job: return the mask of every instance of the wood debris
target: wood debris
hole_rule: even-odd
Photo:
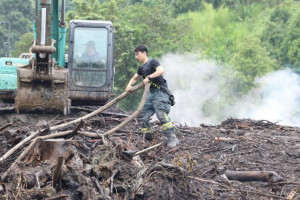
[[[105,144],[101,136],[120,124],[117,120],[110,120],[113,116],[103,116],[99,114],[83,122],[80,127],[76,124],[61,132],[43,133],[29,144],[18,150],[0,163],[1,184],[0,196],[5,199],[300,199],[300,175],[299,171],[300,161],[299,140],[300,128],[296,127],[285,127],[278,129],[278,125],[263,121],[258,121],[247,119],[229,119],[217,126],[209,126],[189,127],[180,125],[176,125],[176,132],[180,142],[180,146],[173,149],[169,149],[162,145],[165,139],[157,122],[153,122],[155,141],[149,144],[143,137],[135,121],[129,123],[113,134],[108,136]],[[38,128],[31,125],[26,121],[22,124],[18,123],[12,119],[9,126],[0,132],[0,151],[2,156],[16,145],[14,137],[27,137]],[[142,154],[124,158],[124,152],[139,152],[155,145],[156,148],[151,148]],[[48,115],[49,127],[58,122],[64,120],[64,116],[60,116],[50,122],[53,116]],[[38,124],[43,119],[34,119],[35,115],[25,115],[32,124]],[[12,131],[13,138],[6,139],[3,134],[7,131]],[[243,129],[235,124],[247,124]],[[9,123],[1,120],[0,127]],[[78,132],[68,139],[74,130]],[[57,140],[48,140],[55,137]],[[75,112],[73,118],[77,118]],[[12,118],[16,114],[10,114]]]
[[[279,126],[275,123],[264,120],[238,119],[228,119],[217,126],[206,125],[202,124],[198,127],[191,127],[176,124],[176,133],[180,141],[180,146],[170,149],[164,146],[166,139],[163,134],[158,122],[152,122],[154,137],[153,142],[147,142],[134,119],[142,107],[150,87],[146,86],[142,100],[137,111],[130,115],[124,114],[101,114],[111,105],[128,94],[124,93],[108,104],[99,109],[87,108],[83,111],[79,108],[68,117],[59,115],[25,114],[4,113],[0,115],[0,199],[75,199],[181,199],[204,199],[208,200],[223,199],[247,199],[251,200],[264,199],[300,199],[300,175],[299,171],[300,163],[300,128],[296,127]],[[136,89],[143,87],[139,85]]]

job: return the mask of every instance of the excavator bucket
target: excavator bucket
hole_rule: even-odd
[[[16,113],[31,112],[59,113],[66,115],[70,112],[70,103],[68,100],[68,70],[64,68],[57,66],[50,68],[51,72],[47,74],[48,73],[37,73],[33,66],[28,65],[26,66],[18,68],[18,82],[17,95],[15,99]]]
[[[36,34],[34,42],[30,49],[32,55],[30,64],[26,66],[18,68],[17,75],[18,82],[17,91],[17,95],[15,99],[16,112],[34,112],[57,113],[62,113],[66,115],[69,113],[70,105],[68,98],[68,70],[60,66],[64,66],[64,58],[62,63],[60,57],[64,57],[65,51],[65,37],[64,10],[65,0],[62,1],[62,13],[60,22],[58,19],[58,1],[44,0],[36,1],[36,17],[34,25]],[[57,59],[59,61],[59,67],[56,63]]]

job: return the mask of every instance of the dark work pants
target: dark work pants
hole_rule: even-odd
[[[144,133],[152,133],[149,121],[151,116],[155,113],[156,113],[158,119],[160,120],[164,134],[168,136],[174,133],[174,127],[168,115],[171,107],[168,94],[165,93],[158,89],[154,88],[151,88],[144,106],[139,114],[137,118],[138,122],[139,125]]]

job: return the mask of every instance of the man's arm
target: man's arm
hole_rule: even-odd
[[[133,87],[133,86],[136,82],[141,76],[136,73],[130,80],[126,88],[126,92],[131,92]]]
[[[144,84],[148,83],[150,81],[148,77],[150,77],[150,79],[153,79],[158,77],[164,74],[164,69],[160,66],[157,67],[155,72],[147,76],[143,81]]]
[[[157,67],[155,72],[149,75],[151,79],[156,78],[164,74],[164,69],[160,66]]]

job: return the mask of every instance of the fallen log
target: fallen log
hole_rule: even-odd
[[[259,181],[273,183],[280,182],[284,180],[283,178],[278,175],[275,171],[230,171],[227,170],[226,169],[225,174],[229,180],[248,181]]]
[[[77,119],[70,122],[69,122],[55,126],[49,128],[50,131],[59,130],[59,129],[67,127],[67,126],[75,124],[81,121],[92,117],[98,114],[107,109],[122,99],[126,97],[130,93],[124,92],[119,96],[100,108],[89,114]],[[33,133],[22,141],[20,142],[7,152],[0,158],[0,162],[2,162],[5,160],[17,150],[25,144],[36,137],[40,133],[46,131],[46,129],[39,131]],[[139,89],[143,87],[145,85],[142,83],[132,88],[132,93]],[[147,84],[149,88],[149,86],[151,84]]]

